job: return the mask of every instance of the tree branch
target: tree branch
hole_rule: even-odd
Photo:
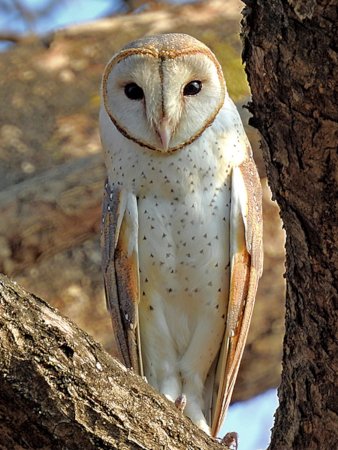
[[[37,297],[28,293],[0,274],[0,424],[0,448],[55,449],[131,449],[173,448],[178,449],[225,449],[199,430],[168,401],[139,377],[110,357],[92,338]]]

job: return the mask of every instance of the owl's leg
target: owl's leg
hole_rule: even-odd
[[[166,321],[165,315],[160,301],[154,296],[151,300],[152,308],[144,308],[140,307],[140,318],[141,344],[144,367],[144,372],[150,384],[157,389],[170,400],[174,402],[182,392],[182,386],[177,363],[178,357],[172,337]]]
[[[150,364],[145,363],[145,373],[154,373],[157,381],[154,385],[151,380],[151,379],[155,377],[151,377],[149,383],[159,390],[169,400],[173,402],[181,395],[182,389],[182,385],[179,378],[178,373],[174,368],[177,364],[172,364],[166,360],[170,354],[170,352],[166,352],[166,355],[162,355],[162,357],[158,354],[153,353],[149,358]],[[149,366],[151,367],[149,370]]]
[[[206,421],[204,414],[204,387],[207,375],[219,349],[224,331],[224,321],[219,315],[209,314],[211,315],[204,314],[203,319],[197,326],[187,349],[180,362],[179,366],[182,377],[183,388],[182,391],[187,397],[187,404],[185,410],[185,414],[198,426],[207,433],[210,434],[210,428]]]
[[[166,396],[170,401],[175,402],[181,393],[181,384],[177,372],[172,372],[167,366],[163,371],[164,367],[162,365],[161,370],[162,374],[159,388],[160,392]]]
[[[191,419],[193,423],[201,429],[207,434],[210,435],[211,433],[210,428],[206,421],[205,417],[203,413],[203,403],[202,392],[195,393],[191,388],[191,384],[183,383],[183,390],[187,398],[184,413],[186,415]],[[200,380],[195,380],[195,385],[200,384]],[[203,388],[200,390],[203,391]]]

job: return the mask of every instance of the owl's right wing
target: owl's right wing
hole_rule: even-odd
[[[138,313],[139,293],[138,232],[138,221],[137,200],[134,194],[118,188],[110,186],[107,179],[105,186],[103,203],[101,240],[102,256],[102,265],[107,306],[111,316],[117,350],[117,356],[126,367],[134,369],[136,373],[143,375],[140,342]]]

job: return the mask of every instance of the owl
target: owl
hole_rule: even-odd
[[[163,34],[134,41],[112,57],[103,74],[100,116],[100,131],[108,175],[104,194],[102,240],[102,261],[105,290],[120,359],[125,365],[146,378],[149,383],[173,402],[183,396],[187,400],[184,412],[197,426],[212,436],[216,435],[228,408],[249,328],[258,282],[262,272],[262,232],[261,187],[249,144],[238,113],[227,92],[221,66],[209,48],[194,38],[183,34]]]

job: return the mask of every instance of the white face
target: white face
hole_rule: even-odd
[[[202,51],[190,51],[184,52],[178,56],[163,56],[146,51],[142,54],[142,49],[124,50],[113,58],[106,68],[103,80],[103,90],[104,106],[113,123],[123,135],[145,147],[163,152],[169,152],[185,146],[197,139],[212,122],[223,104],[225,92],[224,80],[219,67],[213,57]]]

